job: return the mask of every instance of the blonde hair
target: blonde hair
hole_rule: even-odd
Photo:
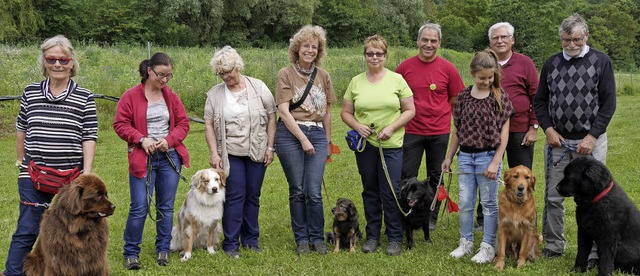
[[[73,47],[71,43],[65,36],[61,35],[57,35],[47,39],[40,45],[41,53],[39,59],[40,64],[43,71],[43,76],[48,77],[45,65],[45,60],[44,52],[52,48],[59,46],[62,50],[68,57],[72,58],[71,62],[72,66],[70,73],[70,77],[75,77],[79,69],[79,64],[76,58],[75,52]]]
[[[235,49],[228,45],[215,52],[213,56],[210,61],[210,64],[214,73],[221,71],[230,71],[234,69],[241,71],[244,69],[244,63],[242,59]]]
[[[470,64],[470,70],[473,77],[477,72],[488,69],[492,69],[494,73],[494,78],[492,83],[489,88],[491,93],[494,97],[498,105],[500,111],[502,111],[502,90],[500,86],[501,76],[501,66],[499,65],[497,56],[493,50],[488,48],[480,52],[476,52]]]
[[[364,42],[364,48],[363,50],[366,54],[367,47],[372,47],[381,49],[385,53],[387,53],[387,49],[388,45],[387,42],[384,37],[381,36],[376,34],[371,36],[367,37]]]
[[[288,48],[289,57],[291,64],[295,63],[299,60],[299,56],[298,52],[301,44],[311,39],[314,39],[318,41],[318,52],[314,62],[315,66],[319,66],[326,55],[326,32],[322,27],[318,26],[306,25],[299,30],[290,40],[289,49]]]

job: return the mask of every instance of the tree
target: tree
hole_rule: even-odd
[[[30,0],[0,0],[0,6],[4,8],[0,12],[0,37],[0,41],[8,42],[27,41],[32,40],[36,38],[36,32],[38,28],[42,27],[43,22],[34,6]]]
[[[328,38],[330,45],[337,46],[348,46],[356,44],[372,34],[370,32],[371,19],[374,18],[375,10],[375,3],[370,0],[328,0],[322,2],[314,14],[313,23],[324,27],[329,35]]]

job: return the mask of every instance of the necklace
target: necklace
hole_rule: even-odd
[[[294,69],[295,68],[297,72],[304,76],[310,76],[314,70],[315,68],[315,64],[313,63],[311,63],[311,66],[309,70],[302,69],[299,64],[299,63],[298,59],[294,65]]]

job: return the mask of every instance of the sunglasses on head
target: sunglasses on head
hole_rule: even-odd
[[[59,62],[62,65],[66,65],[73,59],[71,58],[59,58],[49,57],[45,57],[46,64],[47,63],[53,65],[57,63],[55,62]]]

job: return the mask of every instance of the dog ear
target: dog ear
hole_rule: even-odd
[[[511,181],[511,176],[510,171],[512,170],[505,170],[505,172],[503,174],[503,178],[505,186],[506,187],[510,187]]]
[[[199,184],[201,181],[202,176],[203,172],[202,170],[198,171],[193,175],[191,179],[191,183],[190,183],[192,188],[197,188]]]
[[[584,171],[583,175],[593,187],[597,191],[604,189],[613,179],[609,171],[604,164],[597,160],[592,159],[587,161],[587,166]]]
[[[227,175],[225,174],[223,170],[217,169],[216,168],[216,172],[219,174],[221,183],[223,185],[227,184],[226,183]]]
[[[530,181],[529,179],[530,183],[530,187],[532,191],[535,191],[536,178],[534,174],[532,173],[534,172],[531,172]]]
[[[350,217],[354,216],[356,212],[355,206],[353,202],[350,201],[347,207],[348,212],[349,216]]]
[[[62,208],[66,210],[70,213],[74,215],[78,215],[82,210],[82,196],[84,189],[80,185],[73,183],[64,188],[60,190],[60,193],[56,196],[55,200]]]

